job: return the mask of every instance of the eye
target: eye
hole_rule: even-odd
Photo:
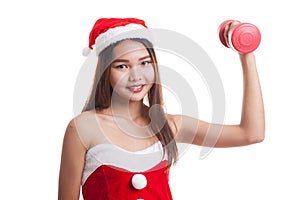
[[[144,61],[140,64],[144,66],[151,64],[153,62],[149,60],[150,61]]]
[[[113,68],[121,69],[124,69],[129,68],[124,64],[120,64],[122,65],[118,65]]]

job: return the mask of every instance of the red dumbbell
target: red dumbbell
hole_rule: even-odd
[[[236,25],[233,29],[228,32],[228,45],[224,37],[224,33],[226,26],[230,26],[231,24],[234,20],[225,20],[219,27],[219,37],[222,44],[226,47],[231,48],[236,51],[240,53],[245,54],[252,52],[259,46],[261,39],[261,35],[259,30],[255,25],[248,23],[240,23]]]

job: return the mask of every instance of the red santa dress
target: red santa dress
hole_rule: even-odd
[[[110,144],[99,144],[89,149],[86,155],[86,159],[82,179],[82,193],[84,200],[171,200],[172,198],[171,192],[169,186],[169,171],[167,158],[166,154],[163,154],[162,146],[160,142],[156,142],[151,146],[143,150],[135,152],[127,151],[117,146]]]

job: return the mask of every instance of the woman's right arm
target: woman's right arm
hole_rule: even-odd
[[[58,200],[78,200],[80,193],[80,186],[82,174],[84,166],[85,159],[86,149],[79,137],[76,127],[75,120],[71,120],[66,129],[63,143],[61,159],[61,163],[60,170],[59,179]]]

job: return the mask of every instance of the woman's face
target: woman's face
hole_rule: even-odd
[[[147,50],[143,44],[139,42],[131,40],[126,40],[121,42],[114,48],[113,53],[113,59],[110,71],[110,83],[114,91],[117,95],[130,101],[141,101],[145,97],[152,86],[154,82],[155,78],[152,60]]]

